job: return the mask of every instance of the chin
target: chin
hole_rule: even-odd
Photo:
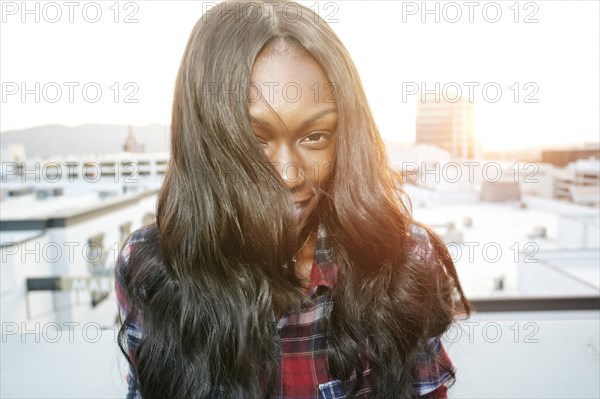
[[[318,218],[316,212],[316,208],[318,207],[312,207],[303,217],[299,219],[298,224],[299,231],[303,231],[307,229],[311,229],[317,224],[318,220]]]

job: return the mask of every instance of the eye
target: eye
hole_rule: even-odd
[[[309,145],[312,147],[322,147],[326,146],[329,142],[331,134],[327,132],[318,131],[310,134],[304,137],[301,141],[301,143]]]
[[[260,136],[255,134],[255,136],[260,146],[268,146],[268,142]]]

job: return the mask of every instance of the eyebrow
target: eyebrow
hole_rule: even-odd
[[[308,126],[327,115],[338,112],[335,108],[328,108],[320,111],[303,121],[301,125],[299,130],[303,130]],[[259,118],[254,116],[250,116],[251,122],[257,125],[267,128],[272,128],[272,125],[268,122]]]

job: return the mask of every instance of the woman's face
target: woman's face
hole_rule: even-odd
[[[278,41],[257,58],[252,71],[249,92],[249,111],[253,130],[267,157],[282,178],[292,195],[300,228],[304,227],[313,214],[322,195],[316,188],[321,187],[331,178],[334,167],[337,119],[337,110],[333,88],[322,69],[315,60],[306,53]]]

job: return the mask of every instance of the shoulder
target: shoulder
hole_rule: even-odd
[[[140,338],[141,320],[137,311],[131,308],[132,304],[131,300],[132,290],[143,291],[143,287],[132,281],[137,281],[135,275],[143,263],[147,262],[148,255],[157,248],[155,241],[157,237],[157,228],[155,223],[151,224],[145,225],[132,232],[124,242],[116,260],[114,276],[114,285],[119,312],[122,321],[126,319],[130,312],[134,312],[129,319],[127,328],[129,339],[129,345],[135,348],[136,342],[130,337]]]
[[[425,397],[446,397],[445,395],[447,388],[446,384],[453,381],[458,370],[457,367],[450,358],[446,348],[441,339],[442,338],[438,336],[429,339],[427,342],[428,350],[424,351],[420,354],[417,366],[417,380],[412,384],[420,396],[431,395]]]
[[[117,262],[117,266],[123,267],[130,262],[130,260],[135,253],[146,243],[151,244],[157,237],[157,228],[155,223],[146,225],[139,228],[130,234],[123,245],[118,256]]]
[[[431,238],[429,228],[426,228],[421,222],[413,222],[410,226],[408,235],[410,236],[409,242],[409,252],[420,261],[427,263],[431,262],[434,257],[434,249]]]
[[[135,267],[138,262],[142,261],[144,254],[149,252],[146,248],[156,247],[157,229],[155,222],[141,227],[130,234],[123,244],[121,249],[117,257],[115,265],[115,284],[118,292],[124,290],[124,277],[125,273]]]
[[[122,252],[127,256],[129,256],[132,250],[136,248],[139,244],[150,241],[156,238],[158,229],[155,222],[141,227],[131,233],[124,244]]]
[[[426,245],[431,246],[431,243],[429,234],[427,230],[422,223],[413,221],[410,226],[410,232],[411,236],[412,236],[418,240],[423,242]]]

